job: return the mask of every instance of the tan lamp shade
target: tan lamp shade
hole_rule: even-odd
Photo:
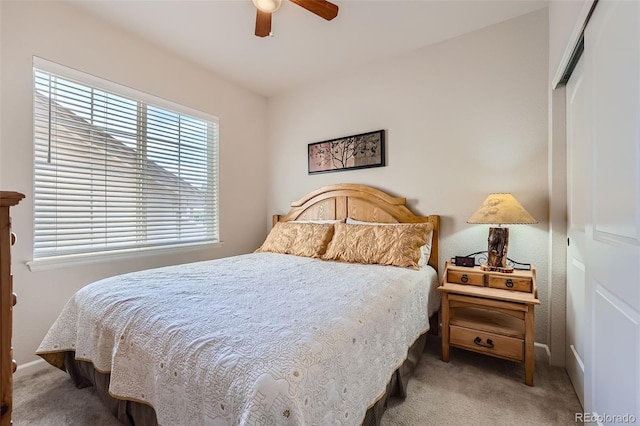
[[[495,193],[489,195],[478,210],[468,219],[467,223],[478,224],[494,224],[498,225],[509,224],[533,224],[537,222],[510,193]],[[507,255],[509,240],[509,232],[508,228],[502,227],[490,227],[489,231],[487,257],[487,264],[480,265],[482,269],[487,270],[503,272],[513,272],[513,268],[507,265]]]
[[[467,222],[473,224],[531,224],[538,223],[522,206],[510,193],[493,193],[488,196],[478,210],[469,218]]]

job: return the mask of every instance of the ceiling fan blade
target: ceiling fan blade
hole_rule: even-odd
[[[271,33],[272,14],[268,12],[264,12],[258,9],[257,10],[255,31],[255,35],[261,37],[269,36]]]
[[[337,16],[338,12],[338,6],[328,1],[324,0],[289,0],[292,2],[323,18],[326,20],[331,20]]]

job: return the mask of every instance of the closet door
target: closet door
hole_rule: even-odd
[[[583,72],[583,61],[579,60],[566,86],[567,165],[567,229],[568,235],[567,248],[566,332],[565,365],[579,399],[584,408],[584,361],[586,325],[585,297],[586,289],[586,250],[585,229],[591,215],[591,148],[589,110],[588,93]]]
[[[584,74],[589,92],[591,124],[590,128],[593,150],[591,194],[592,204],[591,218],[586,228],[587,261],[586,265],[587,349],[585,355],[585,411],[610,416],[635,415],[635,421],[640,421],[640,156],[640,1],[599,0],[585,31]]]

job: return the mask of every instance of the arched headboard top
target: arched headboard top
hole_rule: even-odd
[[[367,185],[343,183],[322,187],[291,203],[291,210],[285,215],[274,215],[273,220],[274,224],[279,221],[310,220],[325,220],[350,218],[362,221],[384,223],[417,223],[430,222],[434,227],[431,254],[429,264],[438,271],[438,253],[439,215],[422,216],[416,215],[406,206],[406,198],[392,196],[380,190]]]

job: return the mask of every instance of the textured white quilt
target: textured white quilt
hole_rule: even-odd
[[[75,350],[77,359],[91,361],[98,370],[111,373],[110,393],[116,397],[149,403],[154,407],[160,425],[360,425],[367,409],[383,393],[392,373],[405,359],[408,347],[428,328],[428,313],[438,306],[437,275],[431,267],[418,271],[398,267],[341,263],[272,253],[257,253],[222,259],[148,270],[105,279],[84,287],[73,296],[38,348],[39,354]]]

